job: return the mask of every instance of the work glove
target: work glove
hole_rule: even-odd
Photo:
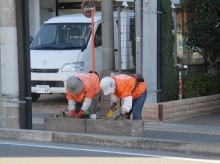
[[[77,118],[82,118],[83,114],[83,110],[81,109],[77,114]]]
[[[70,117],[74,117],[75,111],[76,110],[70,110],[69,115]]]
[[[78,113],[77,116],[77,118],[90,118],[89,112],[87,111],[85,111],[81,109]]]
[[[114,119],[115,120],[125,120],[125,115],[121,113],[117,115],[116,115]]]

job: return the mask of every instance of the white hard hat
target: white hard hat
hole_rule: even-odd
[[[104,95],[107,95],[111,93],[115,90],[115,80],[111,77],[106,77],[102,78],[102,79],[100,83],[100,86],[104,93]]]
[[[82,90],[83,86],[82,82],[79,78],[72,76],[68,78],[67,81],[67,91],[71,93],[72,94],[76,94],[80,92]]]

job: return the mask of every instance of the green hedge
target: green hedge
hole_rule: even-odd
[[[178,79],[177,72],[176,72],[174,64],[173,47],[175,39],[172,31],[174,27],[173,16],[172,17],[171,1],[169,0],[162,0],[161,3],[161,12],[162,10],[161,19],[161,62],[160,60],[161,66],[161,90],[162,88],[161,97],[161,102],[175,100],[173,99],[177,99],[178,91]]]
[[[213,74],[201,73],[197,73],[195,74],[190,74],[183,76],[183,97],[185,98],[189,98],[203,96],[211,95],[216,94],[220,94],[220,74]]]

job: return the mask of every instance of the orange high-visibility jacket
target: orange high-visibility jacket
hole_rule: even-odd
[[[83,74],[78,74],[74,76],[77,77],[81,80],[83,84],[83,88],[81,92],[77,94],[73,94],[69,93],[66,89],[66,98],[69,100],[75,100],[77,102],[83,103],[83,102],[85,98],[89,98],[93,99],[98,92],[100,92],[100,82],[99,78],[96,74],[92,73],[81,73]]]
[[[136,82],[136,79],[133,77],[128,75],[122,74],[114,76],[113,75],[113,79],[115,80],[116,85],[116,89],[114,95],[121,99],[128,96],[132,96],[133,99],[135,99],[141,96],[141,94],[146,90],[146,86],[147,87],[145,82],[140,82],[138,86],[137,86],[135,90],[134,90]]]

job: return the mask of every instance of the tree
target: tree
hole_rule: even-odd
[[[215,65],[220,62],[220,6],[220,0],[184,0],[182,6],[182,8],[186,11],[187,15],[186,21],[187,33],[186,32],[184,43],[188,46],[194,50],[199,50],[201,54],[208,62],[210,66],[208,72],[210,73],[214,73],[215,71]]]

